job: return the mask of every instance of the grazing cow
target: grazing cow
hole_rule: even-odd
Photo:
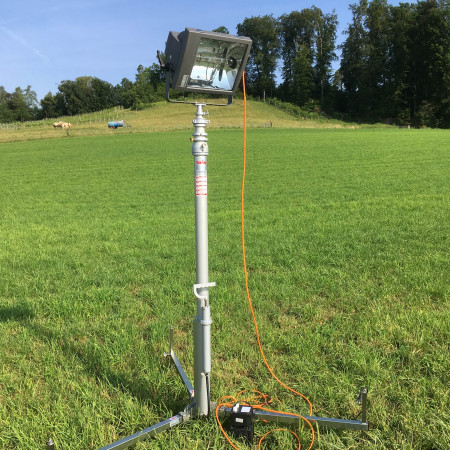
[[[57,122],[53,123],[53,127],[65,128],[69,128],[73,125],[67,122],[59,121],[61,122]]]

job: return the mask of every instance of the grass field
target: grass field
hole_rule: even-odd
[[[250,287],[266,355],[279,377],[312,400],[315,415],[351,418],[360,410],[354,401],[362,385],[369,388],[368,420],[373,427],[366,438],[352,431],[319,431],[314,448],[449,449],[449,312],[450,136],[448,131],[380,129],[258,129],[249,130],[246,202],[246,246]],[[0,147],[0,448],[39,449],[51,436],[59,449],[95,449],[171,416],[187,405],[185,390],[173,366],[161,357],[169,347],[169,325],[175,325],[175,349],[192,380],[192,321],[196,309],[191,287],[195,281],[192,158],[188,131],[165,133],[140,133],[4,143]],[[212,398],[235,394],[243,388],[257,389],[280,399],[282,410],[308,414],[307,406],[271,379],[260,358],[245,296],[240,240],[240,192],[242,161],[242,130],[213,130],[209,132],[209,185],[210,279],[218,285],[211,289],[213,367],[211,377]],[[180,449],[229,448],[212,419],[187,423],[137,446],[141,449]],[[294,448],[290,436],[278,435],[268,439],[265,448]],[[299,431],[305,449],[310,438],[307,428]],[[257,423],[256,432],[260,437],[269,426]]]

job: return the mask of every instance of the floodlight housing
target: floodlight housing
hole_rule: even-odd
[[[164,68],[168,71],[171,78],[170,86],[175,90],[213,94],[234,95],[237,89],[248,59],[252,42],[250,38],[237,36],[221,33],[200,30],[192,28],[187,28],[182,32],[170,32],[166,44],[165,55],[166,59]]]

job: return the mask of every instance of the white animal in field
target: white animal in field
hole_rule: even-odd
[[[56,127],[63,128],[71,128],[72,126],[73,125],[67,122],[60,121],[58,122],[53,123],[53,127],[58,128]]]

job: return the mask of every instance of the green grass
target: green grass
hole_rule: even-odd
[[[351,418],[360,411],[354,400],[364,384],[369,387],[369,420],[373,426],[365,440],[355,431],[320,431],[315,448],[445,449],[450,447],[448,382],[449,366],[449,259],[450,141],[448,131],[379,129],[342,130],[254,129],[248,132],[246,208],[246,245],[251,291],[266,354],[277,375],[312,400],[315,415]],[[191,287],[195,280],[192,160],[189,139],[191,131],[83,137],[0,144],[0,448],[38,449],[52,436],[59,449],[96,448],[147,427],[183,409],[188,400],[174,367],[161,357],[169,345],[169,325],[175,325],[175,349],[192,380],[192,321],[196,309]],[[257,389],[280,398],[284,410],[308,414],[305,403],[286,392],[271,379],[259,356],[245,295],[240,244],[240,192],[242,161],[241,130],[210,130],[209,183],[210,279],[218,284],[211,289],[213,370],[211,377],[213,398],[235,394],[242,388]],[[229,448],[212,419],[187,423],[137,446],[141,448],[180,449]],[[270,440],[270,448],[289,448],[290,437]],[[307,429],[300,432],[304,448],[310,440]],[[259,436],[268,425],[258,424],[256,430]]]

